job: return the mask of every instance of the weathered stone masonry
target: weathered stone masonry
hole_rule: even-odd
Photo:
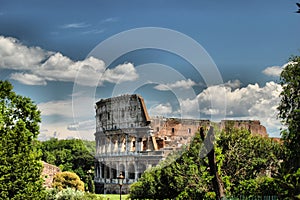
[[[189,143],[191,138],[201,127],[208,128],[210,121],[208,120],[184,119],[157,117],[150,119],[142,96],[135,95],[125,95],[106,99],[102,99],[96,103],[96,130],[95,137],[96,141],[95,170],[95,184],[97,193],[119,193],[119,187],[117,183],[117,177],[121,172],[125,177],[124,185],[122,188],[122,193],[127,193],[129,189],[129,185],[137,180],[147,168],[157,165],[159,161],[165,158],[170,152],[180,148],[184,145]],[[245,128],[253,133],[266,134],[265,128],[261,125],[259,121],[251,121],[247,120],[239,121],[227,121],[220,122],[220,129],[224,128],[226,123],[230,123],[237,128]]]

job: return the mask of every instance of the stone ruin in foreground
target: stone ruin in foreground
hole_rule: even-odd
[[[102,99],[96,103],[96,131],[95,136],[96,144],[95,167],[95,179],[96,193],[119,193],[119,187],[117,177],[121,172],[125,177],[124,184],[121,191],[128,194],[130,184],[137,181],[143,172],[148,168],[157,165],[159,161],[163,159],[172,151],[180,149],[184,144],[188,144],[190,140],[201,127],[208,128],[210,124],[210,120],[186,119],[168,118],[160,117],[150,118],[147,111],[143,98],[138,95],[135,94],[131,95],[124,95],[106,99]],[[221,129],[225,128],[225,123],[230,123],[233,127],[246,129],[253,133],[267,136],[266,129],[258,120],[224,120],[219,123]]]

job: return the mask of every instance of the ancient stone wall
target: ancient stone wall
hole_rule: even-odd
[[[43,169],[42,174],[41,174],[43,179],[45,180],[44,185],[45,187],[49,188],[53,187],[52,186],[53,177],[55,176],[55,174],[61,171],[60,168],[54,165],[48,164],[50,163],[43,162]]]
[[[95,136],[96,142],[95,181],[96,191],[99,193],[118,193],[117,189],[117,177],[120,173],[125,176],[124,191],[134,182],[138,180],[142,173],[148,168],[156,165],[172,151],[181,149],[183,145],[189,144],[191,139],[202,126],[207,131],[210,125],[210,120],[168,118],[160,117],[149,118],[143,98],[135,94],[133,95],[124,95],[107,99],[103,99],[96,103],[96,131]],[[245,129],[255,134],[267,135],[265,127],[261,125],[259,121],[255,120],[224,120],[219,123],[220,129],[225,129],[229,124],[233,128]]]
[[[268,136],[266,129],[263,125],[261,125],[259,120],[222,120],[220,124],[220,129],[226,129],[226,125],[228,127],[232,126],[233,128],[240,129],[245,129],[249,131],[250,133],[255,134],[259,134],[266,137]]]

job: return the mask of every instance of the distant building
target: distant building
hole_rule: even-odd
[[[96,130],[95,137],[96,141],[95,170],[95,184],[97,193],[119,193],[119,187],[117,183],[117,177],[121,172],[125,178],[124,185],[121,192],[128,193],[129,185],[136,181],[147,168],[157,165],[159,161],[165,158],[169,153],[182,147],[182,145],[188,144],[193,136],[201,127],[208,128],[210,124],[210,120],[184,119],[156,117],[150,119],[143,98],[138,95],[135,94],[131,95],[124,95],[106,99],[102,99],[96,103]],[[225,125],[232,124],[232,126],[239,128],[245,128],[253,133],[266,134],[265,129],[258,121],[222,121],[219,126],[225,129]]]
[[[43,166],[43,170],[41,174],[43,179],[44,179],[44,183],[43,185],[48,188],[51,188],[52,186],[52,182],[55,175],[57,173],[61,171],[60,168],[54,165],[47,163],[43,161],[42,160]]]

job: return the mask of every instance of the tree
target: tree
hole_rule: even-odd
[[[281,132],[282,137],[284,140],[284,144],[288,151],[285,160],[285,167],[288,172],[296,172],[299,167],[300,169],[300,106],[300,56],[293,56],[289,59],[289,63],[286,66],[281,73],[280,78],[280,83],[283,89],[280,95],[281,99],[280,105],[278,106],[279,114],[278,115],[282,122],[287,128]]]
[[[58,189],[61,190],[68,188],[74,189],[77,190],[84,191],[84,185],[83,181],[81,181],[78,175],[72,172],[64,171],[66,172],[60,172],[55,175],[53,179],[52,185],[53,187]]]
[[[93,187],[89,184],[90,180],[94,178],[93,170],[94,168],[94,155],[89,151],[94,151],[93,147],[94,142],[89,141],[85,141],[77,139],[59,140],[55,138],[51,138],[50,140],[45,141],[40,144],[40,147],[43,153],[42,158],[45,162],[58,166],[59,166],[62,171],[68,171],[75,172],[81,179],[85,181],[89,189],[89,192],[93,192]],[[89,150],[86,146],[87,143],[89,146]]]
[[[44,194],[44,190],[42,186],[43,181],[41,177],[42,164],[40,161],[40,155],[34,144],[39,133],[40,112],[38,111],[37,107],[29,98],[18,95],[13,91],[13,86],[7,81],[0,81],[0,163],[0,199],[42,199]]]
[[[213,159],[206,157],[202,158],[200,151],[211,148],[203,148],[206,144],[203,143],[204,134],[196,133],[188,147],[178,156],[172,154],[169,156],[157,166],[146,171],[139,180],[139,181],[131,185],[130,192],[130,197],[134,199],[219,199],[220,195],[216,189],[216,172],[221,177],[219,177],[224,183],[224,193],[228,196],[233,196],[241,194],[250,195],[272,195],[277,194],[277,182],[272,178],[266,177],[266,172],[270,172],[274,176],[278,172],[281,155],[281,144],[270,139],[257,135],[252,135],[248,130],[240,130],[232,128],[225,131],[216,133],[216,140],[214,146],[214,156],[210,155]],[[215,163],[213,172],[210,170],[212,161]]]

